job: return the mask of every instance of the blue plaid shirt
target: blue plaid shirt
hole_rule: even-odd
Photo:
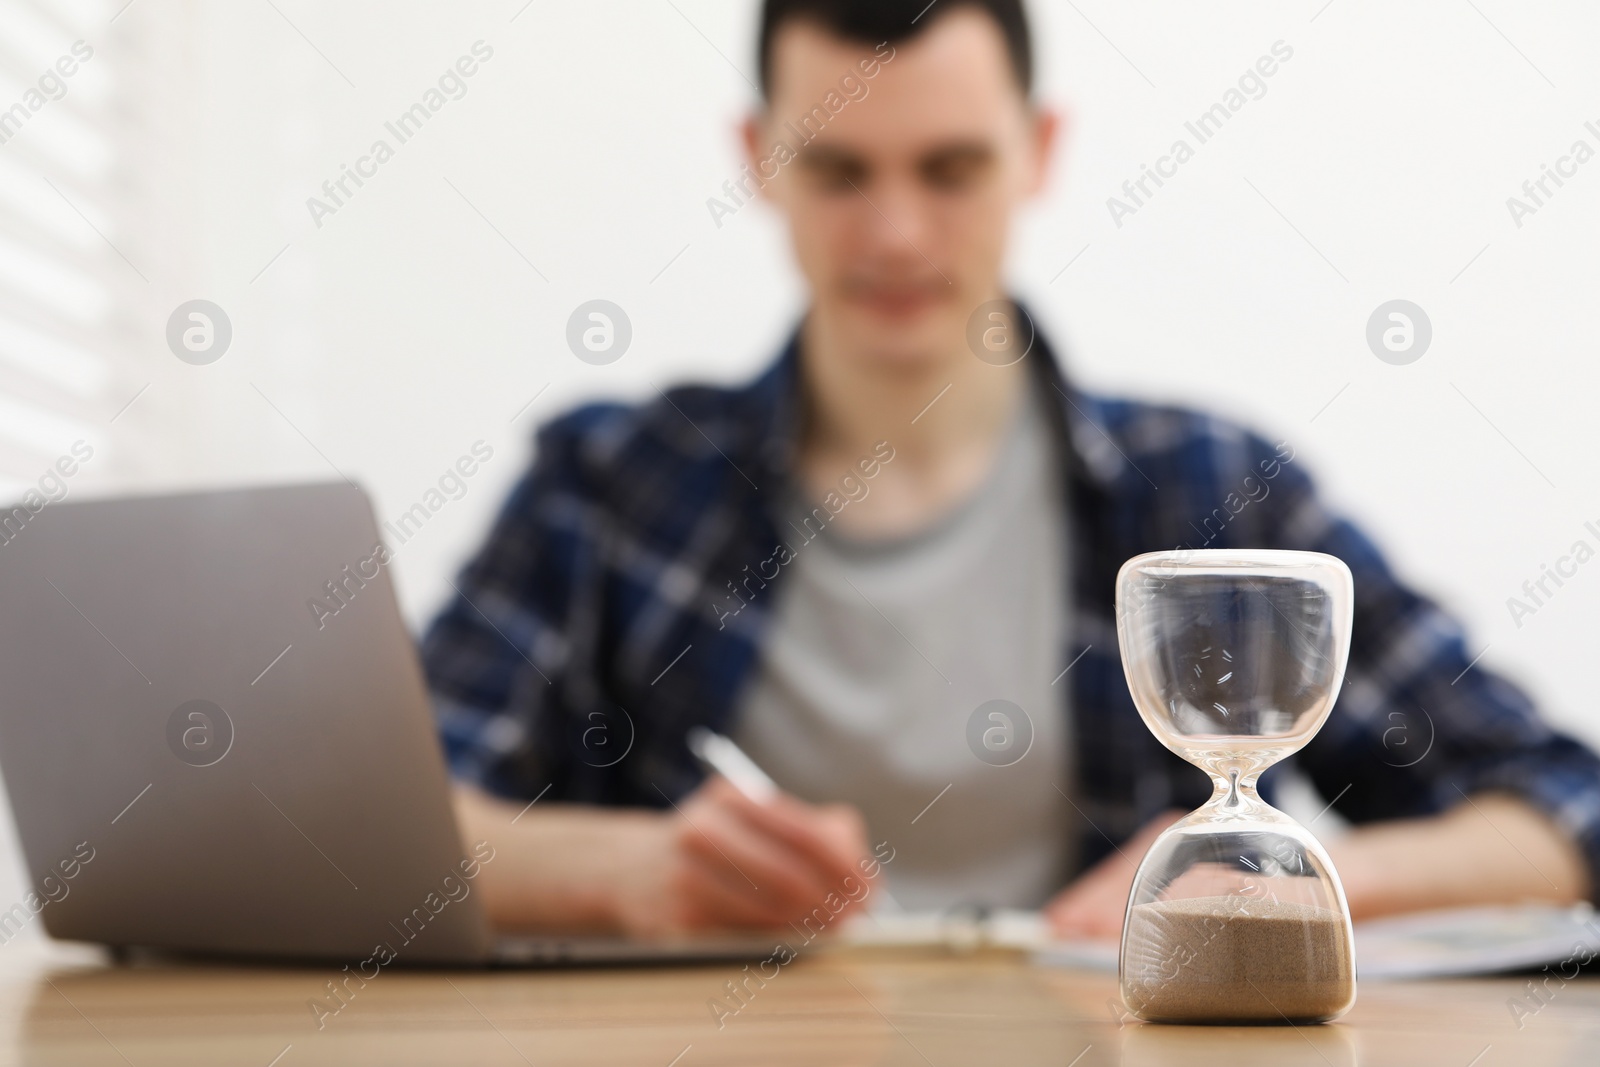
[[[539,430],[534,463],[510,496],[485,544],[461,574],[456,595],[425,635],[422,651],[448,759],[455,776],[503,797],[662,807],[694,788],[704,776],[683,739],[698,724],[729,734],[770,624],[782,572],[754,597],[735,597],[782,539],[774,520],[797,447],[799,354],[796,336],[766,373],[741,388],[682,386],[645,405],[592,404],[568,413]],[[1165,807],[1197,807],[1210,793],[1209,778],[1160,746],[1134,709],[1120,661],[1114,619],[1114,579],[1123,560],[1153,549],[1258,547],[1320,551],[1344,559],[1355,576],[1356,603],[1348,672],[1327,724],[1294,760],[1338,812],[1356,822],[1437,813],[1479,790],[1510,790],[1548,813],[1585,850],[1594,886],[1600,887],[1600,760],[1585,746],[1543,723],[1523,691],[1471,662],[1460,627],[1435,604],[1399,582],[1368,537],[1324,507],[1293,449],[1198,411],[1088,395],[1069,384],[1042,338],[1029,355],[1064,462],[1070,554],[1062,713],[1072,715],[1077,809],[1085,820],[1083,864],[1092,863]]]

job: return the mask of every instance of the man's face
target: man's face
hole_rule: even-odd
[[[814,311],[847,346],[886,364],[913,364],[947,352],[978,304],[1001,295],[1000,275],[1010,220],[1018,205],[1041,186],[1055,122],[1032,111],[1017,84],[999,27],[980,11],[958,10],[942,16],[920,35],[891,49],[842,40],[802,20],[781,27],[773,44],[769,106],[746,130],[752,169],[769,180],[765,194],[785,213],[801,270],[810,284]],[[779,141],[795,152],[791,160],[773,151]],[[875,77],[864,76],[863,59],[877,63]]]

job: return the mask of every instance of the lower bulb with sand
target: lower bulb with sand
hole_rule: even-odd
[[[1301,1023],[1331,1020],[1347,1011],[1356,997],[1350,922],[1343,892],[1327,854],[1311,835],[1287,816],[1247,793],[1241,784],[1236,810],[1230,811],[1226,792],[1166,831],[1153,845],[1140,867],[1126,917],[1121,952],[1121,983],[1124,1000],[1133,1015],[1151,1022],[1238,1022]]]
[[[1124,563],[1116,584],[1119,642],[1134,704],[1161,743],[1211,776],[1213,797],[1159,836],[1138,867],[1125,920],[1120,957],[1121,991],[1129,1011],[1143,1021],[1181,1023],[1305,1023],[1332,1020],[1350,1009],[1355,999],[1353,939],[1347,903],[1329,856],[1308,830],[1261,799],[1255,784],[1262,771],[1305,745],[1323,724],[1336,697],[1348,653],[1353,594],[1350,572],[1340,560],[1320,553],[1218,550],[1146,554]]]

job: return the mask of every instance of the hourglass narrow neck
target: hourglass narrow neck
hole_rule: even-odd
[[[1213,794],[1204,807],[1223,813],[1244,813],[1265,805],[1257,790],[1257,782],[1266,765],[1261,762],[1232,759],[1206,761],[1204,768],[1213,779]]]

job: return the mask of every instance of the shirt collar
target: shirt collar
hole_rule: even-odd
[[[1060,440],[1068,476],[1100,490],[1112,490],[1125,476],[1130,463],[1115,442],[1108,424],[1104,401],[1078,389],[1064,369],[1056,351],[1034,325],[1034,344],[1025,357],[1033,369],[1035,385],[1057,401],[1046,406]],[[738,449],[759,473],[758,484],[780,484],[792,471],[800,433],[802,393],[800,377],[801,328],[797,324],[772,364],[746,388],[745,418],[739,428]],[[1032,326],[1036,322],[1023,302],[1013,301],[1020,315]]]

